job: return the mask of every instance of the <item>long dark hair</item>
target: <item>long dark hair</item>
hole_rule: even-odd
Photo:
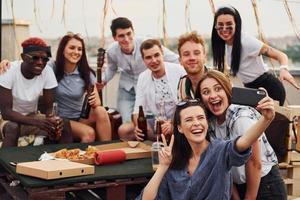
[[[182,102],[186,102],[182,105],[177,105],[176,108],[174,115],[173,123],[174,137],[174,142],[172,152],[172,160],[170,166],[171,169],[179,170],[184,168],[187,164],[189,160],[192,155],[192,150],[190,145],[184,134],[180,133],[178,129],[178,125],[180,125],[181,121],[180,114],[183,109],[193,106],[197,106],[201,107],[204,111],[204,112],[206,116],[206,110],[204,106],[200,101],[200,100],[195,101],[195,99],[191,99],[191,100],[187,99]],[[206,138],[209,142],[209,138],[207,134]]]
[[[81,42],[82,46],[82,54],[81,58],[77,64],[79,73],[81,78],[84,80],[85,84],[85,89],[87,89],[91,82],[90,77],[90,73],[96,74],[95,73],[90,67],[88,63],[86,53],[84,41],[81,37],[80,35],[76,34],[69,33],[64,36],[63,37],[60,41],[57,52],[56,57],[55,65],[56,65],[55,69],[55,73],[58,83],[63,78],[64,74],[65,59],[64,55],[64,51],[66,46],[69,41],[73,38]]]
[[[241,43],[241,31],[242,23],[241,18],[239,13],[235,8],[231,7],[221,7],[223,8],[219,8],[215,14],[214,19],[214,23],[213,23],[211,40],[213,56],[213,62],[214,66],[216,66],[219,71],[224,72],[224,67],[225,45],[225,41],[219,36],[215,27],[217,22],[217,18],[221,15],[231,15],[234,17],[235,25],[236,23],[235,30],[232,52],[231,57],[231,70],[233,75],[236,76],[237,73],[239,69],[241,53],[242,48]]]

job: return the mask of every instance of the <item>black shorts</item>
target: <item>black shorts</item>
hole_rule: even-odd
[[[273,99],[279,101],[280,106],[283,106],[286,96],[286,94],[285,89],[281,81],[272,74],[266,72],[253,81],[249,83],[245,83],[244,86],[250,88],[257,88],[262,87],[266,89],[268,93],[269,96]]]

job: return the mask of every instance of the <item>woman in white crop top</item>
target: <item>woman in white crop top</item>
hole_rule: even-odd
[[[286,80],[296,88],[300,89],[293,77],[287,70],[288,60],[287,55],[280,51],[271,47],[257,39],[241,31],[242,23],[239,13],[235,8],[230,6],[226,7],[222,7],[218,9],[215,15],[214,20],[211,39],[213,55],[213,61],[218,70],[224,72],[225,64],[225,60],[226,60],[233,75],[238,77],[243,83],[245,87],[255,88],[264,87],[268,92],[269,96],[278,101],[283,105],[285,100],[285,90],[281,81]],[[275,59],[280,63],[279,81],[273,74],[267,73],[269,69],[263,61],[262,55]]]

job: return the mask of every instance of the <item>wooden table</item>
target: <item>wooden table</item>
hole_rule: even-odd
[[[35,200],[40,199],[51,200],[49,199],[61,200],[65,199],[66,192],[88,189],[102,188],[106,188],[106,199],[111,200],[116,199],[125,200],[126,192],[126,186],[134,184],[146,183],[153,174],[150,158],[139,159],[126,161],[120,164],[101,166],[96,166],[94,175],[75,177],[53,180],[44,180],[32,177],[17,174],[15,167],[9,164],[11,162],[24,162],[37,160],[44,151],[53,152],[63,148],[78,148],[85,149],[88,144],[68,144],[64,145],[61,144],[57,145],[50,145],[21,147],[16,147],[0,149],[0,165],[2,168],[2,172],[0,178],[0,183],[12,199],[24,199]],[[9,184],[14,179],[21,181],[19,185],[15,187],[10,187]],[[94,143],[95,146],[101,143]]]

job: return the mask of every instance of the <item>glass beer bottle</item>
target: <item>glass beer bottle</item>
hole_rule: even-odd
[[[159,137],[161,133],[162,135],[162,127],[161,127],[167,120],[167,118],[165,110],[165,103],[166,102],[162,101],[159,103],[159,114],[157,118],[156,127],[156,134],[160,134],[157,136]],[[167,143],[169,143],[171,136],[170,134],[166,134],[164,135]]]
[[[139,106],[139,111],[137,121],[138,128],[142,130],[142,132],[144,135],[143,139],[146,140],[147,140],[147,120],[144,113],[143,108],[142,106]]]
[[[62,133],[61,132],[58,127],[60,118],[59,119],[58,112],[58,106],[57,102],[53,102],[52,111],[51,116],[52,114],[52,117],[55,121],[55,127],[52,128],[54,128],[54,132],[53,135],[50,135],[50,139],[53,140],[59,140],[61,136]]]
[[[158,137],[159,139],[162,133],[162,130],[161,125],[163,124],[166,117],[165,118],[165,113],[163,109],[163,106],[164,102],[160,102],[159,105],[159,114],[160,115],[156,116],[155,127],[155,131],[157,138],[158,141]]]
[[[93,91],[94,90],[94,86],[93,85],[89,85],[87,91],[86,95],[85,95],[81,111],[80,118],[86,119],[90,118],[89,117],[91,106],[89,103],[89,99],[88,99]]]

